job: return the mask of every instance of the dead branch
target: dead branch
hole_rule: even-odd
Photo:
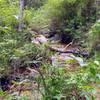
[[[64,49],[60,49],[55,47],[49,46],[49,49],[53,51],[55,51],[61,53],[70,53],[83,56],[84,57],[89,57],[90,53],[89,55],[89,52],[82,52],[75,50],[65,50],[65,47]]]

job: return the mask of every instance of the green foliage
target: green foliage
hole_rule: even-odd
[[[18,30],[17,31],[19,20],[18,18],[19,14],[19,1],[17,0],[12,0],[14,1],[8,0],[10,1],[6,0],[0,0],[0,13],[1,11],[0,16],[0,53],[1,51],[0,58],[0,72],[4,72],[4,71],[9,69],[10,67],[10,63],[9,65],[10,58],[15,57],[23,57],[27,58],[28,54],[31,55],[29,54],[36,56],[38,56],[36,55],[40,52],[42,53],[40,54],[41,56],[43,52],[40,51],[40,48],[39,48],[33,44],[29,44],[31,36],[31,35],[28,31],[24,29],[23,32],[17,32]],[[29,10],[26,8],[25,7],[23,19],[24,21],[24,25],[26,25],[25,28],[27,28],[27,27],[31,21],[32,17],[33,15],[34,17],[34,12],[35,12],[34,8]],[[41,50],[43,50],[42,48]]]
[[[40,7],[44,4],[46,0],[26,0],[25,3],[25,7],[29,8],[33,8],[38,9]]]
[[[98,61],[94,61],[94,63],[93,60],[88,62],[87,66],[84,67],[79,69],[78,71],[72,72],[70,71],[66,68],[62,68],[56,67],[49,65],[43,65],[43,67],[41,69],[42,77],[41,75],[37,81],[40,87],[41,83],[44,87],[44,91],[40,89],[43,94],[43,100],[55,99],[60,100],[61,98],[70,99],[74,98],[76,100],[80,98],[92,98],[92,94],[97,91],[93,85],[94,83],[95,85],[98,84],[100,82],[100,78],[99,74],[100,69],[99,67],[100,63]],[[74,95],[73,93],[74,91]]]
[[[32,20],[32,18],[34,14],[35,10],[33,9],[30,10],[26,9],[24,11],[24,18],[23,16],[24,23],[26,26],[30,24]]]
[[[1,91],[0,92],[0,99],[5,100],[10,100],[14,99],[14,96],[12,96],[5,92]]]
[[[48,57],[51,53],[47,48],[47,43],[46,45],[42,45],[40,46],[33,43],[30,43],[30,39],[32,36],[27,30],[23,30],[23,32],[20,32],[16,31],[18,26],[19,20],[18,22],[19,4],[18,6],[19,1],[17,0],[0,0],[0,70],[3,74],[7,74],[8,69],[11,67],[9,62],[11,58],[16,58],[18,57],[21,62],[20,66],[24,66],[25,64],[30,66],[34,65],[38,67],[37,65],[43,65],[40,69],[40,75],[38,79],[36,79],[39,85],[40,86],[44,87],[41,92],[42,92],[43,96],[43,100],[50,100],[55,99],[59,100],[62,98],[69,100],[69,98],[74,99],[72,100],[77,100],[81,98],[90,98],[91,94],[91,93],[94,89],[95,88],[91,86],[91,83],[95,83],[100,82],[100,67],[99,69],[100,63],[100,55],[98,51],[93,60],[87,62],[89,63],[84,67],[83,68],[79,68],[79,70],[74,72],[70,72],[67,68],[60,68],[52,66],[47,64],[48,62]],[[82,33],[86,32],[89,28],[84,25],[91,26],[89,23],[93,23],[95,20],[95,12],[91,13],[87,11],[88,6],[90,8],[89,10],[93,11],[91,6],[93,5],[94,1],[95,0],[47,0],[45,3],[39,0],[38,1],[36,0],[36,5],[31,5],[31,3],[27,4],[25,7],[23,21],[24,19],[25,29],[29,25],[34,28],[36,29],[40,29],[40,30],[45,27],[46,27],[47,30],[53,28],[57,29],[63,32],[68,32],[73,33],[75,37],[79,38],[82,37]],[[91,28],[89,34],[89,42],[90,48],[94,48],[100,44],[100,21],[97,21]],[[0,97],[3,97],[7,94],[1,91],[0,93]],[[21,100],[27,100],[27,98],[22,96]],[[10,99],[14,98],[11,96],[9,96]],[[32,8],[30,10],[30,7],[34,7]],[[30,1],[33,2],[34,0]]]
[[[66,31],[64,30],[68,29],[74,34],[76,34],[75,30],[78,29],[79,29],[83,26],[81,25],[86,25],[86,21],[88,21],[88,19],[92,21],[91,18],[95,17],[95,14],[93,13],[91,13],[91,17],[89,14],[87,15],[88,12],[84,12],[87,11],[88,7],[89,6],[92,11],[90,12],[93,12],[95,8],[93,10],[92,7],[94,3],[94,0],[90,1],[91,0],[49,0],[39,9],[38,9],[34,15],[33,19],[31,24],[32,28],[36,28],[42,30],[43,26],[45,27],[45,25],[47,29],[54,28],[56,27],[57,30],[61,30]],[[82,33],[81,31],[80,35]]]
[[[100,44],[99,46],[100,42],[100,21],[98,20],[91,28],[88,35],[89,35],[89,46],[92,51],[94,50],[99,51],[100,51]]]
[[[14,3],[10,4],[10,2],[6,0],[1,0],[0,3],[0,13],[1,11],[0,16],[0,26],[7,27],[11,27],[15,26],[18,22],[18,19],[17,21],[16,17],[18,14],[18,6],[17,8],[16,3]]]
[[[0,100],[2,97],[2,100],[29,100],[29,97],[25,96],[18,97],[16,96],[9,95],[8,93],[1,91],[0,92]]]
[[[0,16],[0,26],[6,28],[4,27],[8,28],[12,28],[12,30],[15,29],[17,29],[19,22],[19,0],[13,1],[15,0],[12,1],[8,0],[10,1],[6,0],[1,0],[0,3],[0,13],[1,11]],[[27,7],[24,11],[24,15],[23,19],[24,23],[26,26],[31,22],[32,16],[33,14],[31,13],[34,13],[34,8],[30,10],[27,9]]]

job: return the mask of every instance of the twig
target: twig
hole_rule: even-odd
[[[71,42],[64,47],[64,51],[65,50],[74,43],[72,42],[74,41]]]

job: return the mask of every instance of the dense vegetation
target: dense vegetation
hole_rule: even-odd
[[[34,97],[34,91],[37,90],[38,91],[36,95],[39,98],[35,100],[98,100],[98,95],[96,99],[95,94],[98,90],[100,82],[100,19],[99,14],[100,16],[99,6],[97,0],[26,0],[0,0],[0,100],[34,100],[36,99],[30,98],[29,94],[27,97],[27,91],[30,92],[27,89],[25,95],[19,95],[21,90],[17,90],[18,94],[17,97],[15,91],[13,92],[10,91],[12,85],[13,86],[20,85],[26,78],[30,82],[24,82],[22,85],[28,85],[35,81],[37,85],[37,89],[32,88],[31,92],[31,96]],[[57,64],[53,66],[52,61],[50,57],[59,54],[49,48],[52,41],[48,39],[56,34],[57,34],[60,38],[62,40],[65,39],[64,44],[69,43],[73,41],[73,45],[77,47],[78,45],[82,50],[87,52],[87,55],[84,57],[80,52],[79,56],[78,53],[72,53],[75,58],[78,56],[87,63],[82,66],[78,64],[75,60],[62,61],[68,65],[64,67],[63,64],[60,68]],[[48,42],[44,43],[35,43],[32,39],[41,34],[47,37]],[[33,72],[39,74],[37,75],[31,74],[25,75],[17,71],[22,69],[27,71],[27,68],[32,68]],[[2,82],[2,77],[4,80],[4,77],[9,78],[9,79]],[[24,1],[24,4],[20,4],[23,2]],[[24,5],[23,8],[22,7],[21,5]],[[61,40],[60,42],[63,44]],[[7,86],[10,85],[10,89],[9,86]]]

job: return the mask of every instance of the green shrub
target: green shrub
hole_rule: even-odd
[[[57,27],[58,31],[60,27],[62,30],[63,28],[66,29],[66,28],[71,30],[75,30],[76,29],[75,27],[79,28],[83,25],[86,25],[86,22],[87,18],[90,19],[92,18],[88,16],[90,15],[86,16],[82,16],[86,13],[88,12],[85,12],[87,8],[87,6],[89,6],[91,10],[92,8],[93,12],[95,8],[93,10],[92,7],[93,3],[94,5],[94,0],[90,2],[90,0],[86,1],[88,0],[49,0],[39,9],[38,9],[34,15],[33,19],[31,20],[33,20],[31,24],[32,28],[36,28],[42,30],[43,27],[47,26],[47,30],[48,29],[52,28]],[[91,12],[91,16],[95,14],[94,13],[92,14]],[[91,5],[88,5],[89,3]]]
[[[26,26],[30,24],[32,20],[32,18],[34,15],[35,10],[33,9],[27,10],[29,9],[25,9],[24,12],[24,18],[23,16],[24,23]]]
[[[7,27],[11,26],[11,27],[15,26],[18,22],[18,21],[16,17],[18,16],[18,6],[17,8],[16,3],[14,4],[12,3],[11,5],[10,2],[9,2],[6,0],[1,0],[0,3],[0,13],[1,11],[0,16],[0,26]]]
[[[62,98],[72,99],[72,98],[76,100],[82,98],[92,98],[92,94],[94,90],[96,92],[95,88],[91,85],[94,83],[96,84],[96,83],[100,82],[99,71],[100,70],[99,66],[96,62],[90,61],[89,61],[87,65],[87,66],[84,67],[79,69],[78,71],[72,72],[68,70],[66,69],[68,68],[60,68],[49,65],[43,65],[43,66],[40,71],[41,71],[41,73],[39,77],[39,79],[37,79],[37,81],[39,85],[39,86],[43,86],[44,88],[44,90],[40,89],[41,93],[42,91],[43,96],[43,100],[47,100],[54,99],[60,100]],[[75,94],[72,93],[74,92]]]
[[[25,7],[29,8],[33,8],[38,9],[39,8],[44,4],[46,0],[28,0],[26,1],[25,2]]]
[[[89,36],[89,45],[90,51],[95,52],[92,50],[99,51],[100,51],[100,21],[98,20],[91,28],[88,34]]]

